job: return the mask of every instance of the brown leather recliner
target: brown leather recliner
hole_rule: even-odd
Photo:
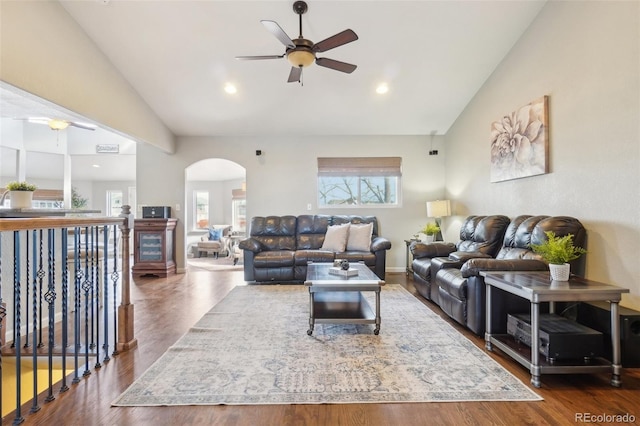
[[[462,225],[459,234],[460,240],[457,244],[440,242],[428,243],[413,243],[410,247],[413,257],[412,265],[414,286],[419,294],[439,305],[439,293],[438,288],[434,283],[434,279],[438,270],[445,268],[460,268],[465,261],[474,257],[494,257],[500,249],[505,232],[510,222],[508,217],[501,215],[492,215],[490,216],[468,216]]]
[[[546,231],[553,231],[557,236],[574,235],[574,245],[585,248],[586,231],[580,221],[574,218],[565,216],[550,217],[546,216],[529,216],[525,215],[514,218],[509,225],[505,234],[502,247],[495,258],[469,258],[459,269],[451,268],[438,270],[434,278],[439,294],[439,305],[449,316],[479,335],[484,334],[486,319],[486,286],[480,272],[485,271],[548,271],[548,266],[539,255],[531,250],[531,244],[539,244],[546,240]],[[506,329],[507,314],[513,312],[528,312],[530,308],[526,300],[501,292],[495,292],[496,297],[492,297],[492,323],[499,329]],[[584,274],[584,255],[571,263],[572,274],[580,275]]]

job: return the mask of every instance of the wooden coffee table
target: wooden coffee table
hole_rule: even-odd
[[[351,264],[350,267],[358,271],[358,276],[346,277],[330,274],[329,269],[334,265],[330,263],[310,263],[307,267],[307,274],[305,284],[309,289],[309,327],[307,334],[312,335],[315,323],[328,323],[375,324],[374,334],[379,334],[381,321],[380,310],[380,291],[385,282],[378,277],[363,263]],[[366,291],[375,292],[376,298],[375,313],[361,292]]]

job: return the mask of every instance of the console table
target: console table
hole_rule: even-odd
[[[617,387],[621,385],[620,375],[622,368],[621,364],[619,318],[619,303],[622,293],[628,293],[629,289],[622,288],[577,277],[571,277],[569,281],[551,281],[548,272],[481,272],[486,284],[486,329],[485,338],[487,350],[491,351],[494,345],[531,371],[531,382],[536,388],[541,386],[540,378],[541,374],[552,374],[612,372],[611,385]],[[596,358],[582,364],[563,362],[548,363],[540,358],[539,323],[539,304],[549,302],[549,311],[553,314],[555,302],[577,302],[580,301],[609,301],[611,309],[612,362],[600,358]],[[507,335],[505,330],[493,330],[491,322],[492,292],[493,287],[528,300],[531,306],[531,348],[524,348],[516,343],[512,336]]]

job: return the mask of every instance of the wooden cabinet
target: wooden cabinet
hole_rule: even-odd
[[[175,231],[177,219],[135,219],[134,224],[134,264],[132,268],[133,275],[148,275],[165,276],[176,272],[175,255]]]

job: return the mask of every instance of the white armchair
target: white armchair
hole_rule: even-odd
[[[212,255],[217,259],[221,254],[227,256],[229,255],[230,247],[229,248],[230,241],[231,225],[213,225],[207,234],[202,236],[200,241],[197,244],[197,249],[198,257],[201,257],[204,252],[207,256]]]

